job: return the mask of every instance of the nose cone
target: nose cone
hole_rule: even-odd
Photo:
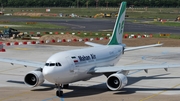
[[[52,83],[55,83],[55,79],[54,81],[55,77],[54,79],[55,75],[54,71],[55,73],[54,68],[55,67],[49,67],[45,66],[43,69],[43,74],[46,80]]]

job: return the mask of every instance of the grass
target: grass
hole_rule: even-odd
[[[164,34],[159,33],[161,34],[157,33],[153,33],[152,36],[153,34],[153,38],[169,38],[176,39],[180,39],[180,35],[176,34],[166,34],[162,33]],[[126,32],[123,34],[128,34],[129,36],[133,34],[136,35],[140,34],[141,36],[144,35],[150,35],[152,33],[148,33],[134,32]]]
[[[92,17],[96,15],[96,14],[103,13],[113,13],[115,15],[118,11],[118,7],[116,8],[110,8],[112,7],[107,8],[103,7],[95,8],[89,7],[91,8],[70,8],[58,7],[49,8],[52,10],[50,12],[46,12],[46,8],[5,8],[5,13],[23,12],[29,12],[47,13],[54,13],[59,15],[59,13],[66,14],[72,14],[72,13],[76,14],[80,16],[87,17]],[[146,19],[149,18],[156,19],[154,18],[170,19],[174,19],[178,16],[180,11],[179,8],[146,8],[136,8],[132,9],[128,8],[126,14],[129,15],[129,18],[133,18],[137,19],[142,18]],[[114,17],[115,19],[115,16]]]
[[[94,32],[82,31],[78,32],[80,31],[67,31],[69,32],[65,32],[64,34],[69,33],[70,34],[75,33],[75,35],[81,37],[81,38],[85,38],[89,37],[90,38],[103,37],[107,37],[108,33],[111,37],[112,33],[113,32]]]
[[[157,34],[153,34],[153,37],[158,38],[169,38],[176,39],[180,39],[180,35],[174,34],[168,34],[170,35],[166,34],[161,34],[163,35]]]
[[[163,26],[167,26],[180,27],[180,23],[178,22],[163,22],[165,23],[159,22],[154,22],[153,23],[153,19],[161,18],[162,19],[168,19],[172,21],[174,21],[179,14],[180,10],[179,8],[139,8],[129,9],[128,7],[126,14],[127,15],[129,16],[127,20],[137,20],[136,23],[142,23],[137,19],[151,19],[152,21],[148,22],[148,24],[153,24]],[[95,8],[69,8],[57,7],[53,7],[55,8],[50,8],[51,10],[51,12],[46,12],[46,8],[5,8],[5,13],[24,12],[29,12],[48,13],[55,13],[59,15],[59,13],[67,14],[71,14],[73,13],[83,17],[92,17],[97,14],[102,13],[113,13],[114,15],[118,12],[118,8],[110,8],[112,7],[107,8],[103,7]],[[46,29],[46,31],[53,31],[53,32],[57,29],[59,33],[62,29],[62,32],[68,32],[65,30],[63,30],[67,28],[63,26],[62,26],[45,23],[40,23],[29,25],[26,24],[26,22],[18,22],[16,23],[10,22],[5,24],[16,25],[22,25],[22,27],[19,27],[23,30],[21,31],[32,31],[32,28],[34,32],[35,31],[45,32],[44,29]],[[76,36],[83,37],[99,37],[106,36],[106,34],[110,34],[113,32],[87,32],[81,31],[81,34],[79,34]],[[50,19],[63,19],[65,18],[55,17],[31,17],[23,16],[23,17],[35,19],[47,18]],[[13,18],[15,17],[13,16],[7,16],[9,17],[4,16],[0,16],[0,19]],[[179,36],[177,35],[171,35],[167,37],[169,38],[174,38],[179,39]],[[133,32],[129,32],[129,33],[138,34],[145,34],[143,33]],[[159,34],[153,34],[155,38],[156,37],[160,37]],[[78,31],[67,31],[71,33],[73,32],[78,33]],[[0,27],[1,30],[5,28],[1,27]],[[64,19],[69,18],[71,17],[67,17]],[[162,37],[166,37],[167,36],[160,36]],[[95,33],[99,33],[98,35]],[[88,34],[83,34],[86,33]]]
[[[152,22],[149,24],[153,24],[163,26],[169,26],[176,27],[180,27],[180,22]]]
[[[162,21],[164,22],[158,21],[141,21],[135,20],[137,21],[128,20],[134,23],[140,23],[147,24],[151,24],[161,26],[165,26],[176,27],[180,27],[180,22],[178,21]]]
[[[3,24],[5,26],[1,26],[0,29],[2,30],[9,26],[10,28],[10,25],[17,25],[17,29],[18,28],[23,29],[30,29],[28,30],[37,29],[41,29],[39,30],[44,29],[48,29],[46,30],[51,29],[64,29],[67,27],[63,26],[62,26],[51,24],[41,22],[35,23],[37,22],[5,22],[7,23],[0,22],[0,24]],[[16,26],[13,26],[13,28],[16,27]],[[28,24],[29,23],[31,24]]]
[[[136,19],[140,18],[149,19],[147,18],[154,19],[158,18],[165,19],[175,19],[179,14],[180,16],[179,11],[180,11],[179,8],[147,8],[147,10],[143,8],[139,9],[133,9],[135,10],[129,9],[127,11],[127,16],[128,14],[130,18],[138,18]]]
[[[113,32],[81,32],[82,33],[78,34],[80,32],[75,32],[73,31],[73,32],[69,32],[69,34],[71,34],[74,32],[74,33],[77,33],[75,35],[80,37],[83,38],[96,38],[99,37],[97,38],[104,37],[110,37],[112,34],[111,33]],[[160,35],[159,33],[155,33],[154,35],[153,33],[153,38],[169,38],[176,39],[180,39],[180,35],[174,34],[169,34],[169,37],[168,34],[163,35],[165,34]],[[126,34],[130,35],[129,36],[133,34],[136,35],[140,34],[141,36],[144,35],[150,35],[150,33],[146,33],[134,32],[124,32],[124,36]],[[111,34],[110,35],[110,36],[107,36],[107,34]],[[66,34],[68,33],[63,33]],[[84,34],[85,33],[87,34]]]
[[[51,8],[50,6],[51,11],[50,12],[46,12],[46,8],[5,8],[5,13],[9,13],[20,12],[29,12],[33,13],[31,12],[46,13],[54,13],[58,14],[60,13],[65,14],[69,14],[69,15],[73,13],[78,15],[81,16],[87,17],[96,15],[98,13],[114,13],[112,12],[117,13],[118,11],[117,7],[116,9],[112,8],[113,9],[106,10],[106,8],[67,8],[61,7],[63,8],[59,7],[55,7]]]
[[[83,38],[86,37],[96,38],[97,37],[106,37],[111,36],[111,34],[106,32],[89,32],[91,33],[87,33],[86,36],[83,32],[81,35],[76,35]]]
[[[5,8],[5,13],[25,12],[36,13],[54,13],[59,15],[59,13],[64,13],[62,14],[68,15],[73,13],[79,15],[79,16],[88,17],[93,16],[100,13],[113,13],[115,15],[118,11],[119,8],[118,7],[116,8],[109,7],[109,8],[104,7],[94,8],[93,7],[87,8],[73,8],[55,7],[51,8],[50,6],[51,11],[50,12],[46,12],[46,8]],[[170,19],[174,19],[179,15],[180,9],[178,8],[132,8],[134,9],[128,8],[126,14],[129,15],[129,18],[137,18],[135,19],[144,18],[146,19],[149,18],[156,19],[154,18]],[[40,18],[42,18],[41,16]]]

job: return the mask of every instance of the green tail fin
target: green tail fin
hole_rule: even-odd
[[[126,7],[126,2],[122,2],[119,10],[118,16],[116,20],[116,21],[112,35],[111,39],[108,44],[109,45],[117,45],[122,43],[123,34],[124,30],[125,17]]]

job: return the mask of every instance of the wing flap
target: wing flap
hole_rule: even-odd
[[[18,64],[26,66],[25,67],[29,66],[34,67],[38,67],[36,68],[42,67],[40,68],[44,67],[44,63],[42,62],[29,61],[25,60],[21,60],[8,58],[0,58],[0,61],[3,62],[11,63],[13,65],[14,64]]]
[[[180,67],[180,64],[163,64],[159,65],[143,65],[137,66],[139,65],[135,66],[116,66],[110,67],[112,66],[106,67],[96,67],[92,69],[87,73],[89,73],[93,74],[93,73],[97,74],[95,73],[99,74],[97,73],[102,73],[117,72],[125,71],[138,70],[143,70],[152,69],[156,69],[167,68],[165,69],[170,68],[176,68]]]

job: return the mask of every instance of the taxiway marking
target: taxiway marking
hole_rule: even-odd
[[[20,96],[30,93],[32,92],[30,91],[26,91],[28,92],[24,92],[10,96],[9,96],[5,98],[0,99],[0,101],[2,101],[14,98]]]
[[[42,100],[43,101],[47,101],[52,100],[58,98],[57,96],[49,98]]]
[[[13,48],[16,50],[29,50],[31,49],[25,48]]]
[[[15,67],[17,68],[13,68],[0,71],[0,73],[12,70],[20,68],[24,68],[22,67]]]
[[[167,90],[164,90],[160,92],[147,97],[140,100],[138,101],[144,101],[155,97],[169,90],[170,89],[176,88],[176,87],[180,86],[180,84],[178,84],[172,87]]]
[[[23,76],[25,75],[15,74],[3,73],[0,72],[1,75],[6,75],[19,76]]]
[[[130,63],[124,65],[131,65],[139,63],[143,61],[144,60],[138,60],[140,61],[137,61]]]
[[[60,99],[60,101],[64,101],[64,98],[62,97],[58,98],[60,97],[54,96],[55,97],[45,99],[41,101],[47,101],[55,99]]]

